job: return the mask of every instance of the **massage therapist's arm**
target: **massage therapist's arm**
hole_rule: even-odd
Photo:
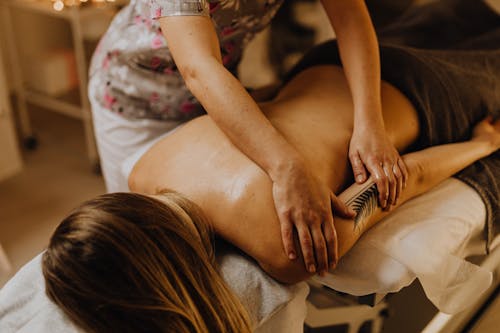
[[[331,204],[339,215],[349,215],[347,209],[331,192],[326,185],[319,182],[306,167],[300,155],[271,124],[241,84],[222,64],[218,39],[211,18],[202,16],[173,16],[160,18],[161,27],[177,65],[188,87],[222,131],[227,135],[235,146],[260,166],[270,177],[273,183],[273,194],[275,206],[280,220],[282,241],[286,252],[290,259],[296,259],[297,253],[292,236],[295,227],[299,235],[305,265],[310,271],[319,272],[327,270],[337,260],[336,239]],[[322,228],[323,221],[327,227]]]
[[[379,49],[376,35],[364,0],[321,0],[337,36],[340,54],[354,103],[354,127],[349,149],[349,157],[357,183],[363,183],[367,178],[367,170],[375,179],[379,193],[380,206],[388,208],[396,202],[402,191],[407,174],[406,167],[398,152],[390,141],[385,129],[381,107],[381,77],[380,70]]]

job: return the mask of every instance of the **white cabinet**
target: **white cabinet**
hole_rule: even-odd
[[[22,166],[22,162],[18,145],[15,133],[15,129],[11,111],[8,91],[3,64],[2,53],[0,49],[0,181],[1,181],[13,175],[21,170]]]
[[[54,10],[51,1],[16,0],[0,0],[0,29],[5,29],[4,36],[7,47],[12,79],[12,87],[17,99],[16,114],[19,120],[19,132],[22,139],[27,148],[36,144],[27,110],[27,102],[57,112],[79,119],[83,122],[89,160],[94,166],[98,166],[98,156],[95,144],[91,117],[90,104],[87,94],[87,80],[88,72],[86,47],[96,44],[99,38],[104,32],[117,10],[116,4],[123,3],[123,0],[95,1],[95,5],[67,6],[61,11]],[[37,84],[36,75],[32,75],[28,81],[29,73],[33,72],[28,64],[34,64],[36,69],[36,61],[42,61],[47,66],[48,62],[43,60],[44,55],[49,54],[53,51],[62,49],[67,50],[76,63],[74,67],[78,83],[77,87],[59,97],[46,92],[54,92],[59,89],[47,89],[49,84]],[[57,77],[52,70],[51,83]],[[72,0],[64,3],[76,3]],[[42,71],[38,69],[40,77]]]

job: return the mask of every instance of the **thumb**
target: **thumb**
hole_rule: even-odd
[[[342,217],[347,218],[353,218],[356,216],[356,212],[352,209],[350,208],[342,201],[336,196],[332,193],[330,193],[331,201],[333,212]]]

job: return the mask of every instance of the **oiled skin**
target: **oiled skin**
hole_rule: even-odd
[[[284,282],[295,282],[308,277],[301,255],[296,261],[291,261],[286,257],[281,240],[279,223],[274,206],[271,181],[265,172],[239,151],[219,129],[207,115],[191,121],[153,146],[136,164],[129,179],[129,184],[132,191],[153,195],[166,188],[180,192],[199,205],[210,220],[216,233],[235,245],[257,260],[263,269],[276,278]],[[302,155],[312,171],[336,193],[354,182],[347,156],[349,142],[353,126],[353,104],[345,76],[341,68],[332,66],[317,66],[302,72],[283,88],[275,100],[261,105],[269,120]],[[402,152],[417,138],[419,130],[417,114],[410,102],[398,90],[384,82],[382,88],[383,113],[386,129],[397,149]],[[339,247],[339,256],[343,255],[375,220],[364,225],[361,230],[355,231],[351,221],[335,218]]]

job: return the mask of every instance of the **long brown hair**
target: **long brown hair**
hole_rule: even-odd
[[[232,332],[251,332],[250,323],[247,313],[239,301],[228,288],[216,270],[211,231],[200,209],[193,203],[175,192],[165,192],[161,201],[143,195],[128,193],[118,193],[102,195],[83,204],[62,221],[51,238],[49,246],[43,257],[43,272],[46,284],[46,293],[77,325],[90,332]]]

